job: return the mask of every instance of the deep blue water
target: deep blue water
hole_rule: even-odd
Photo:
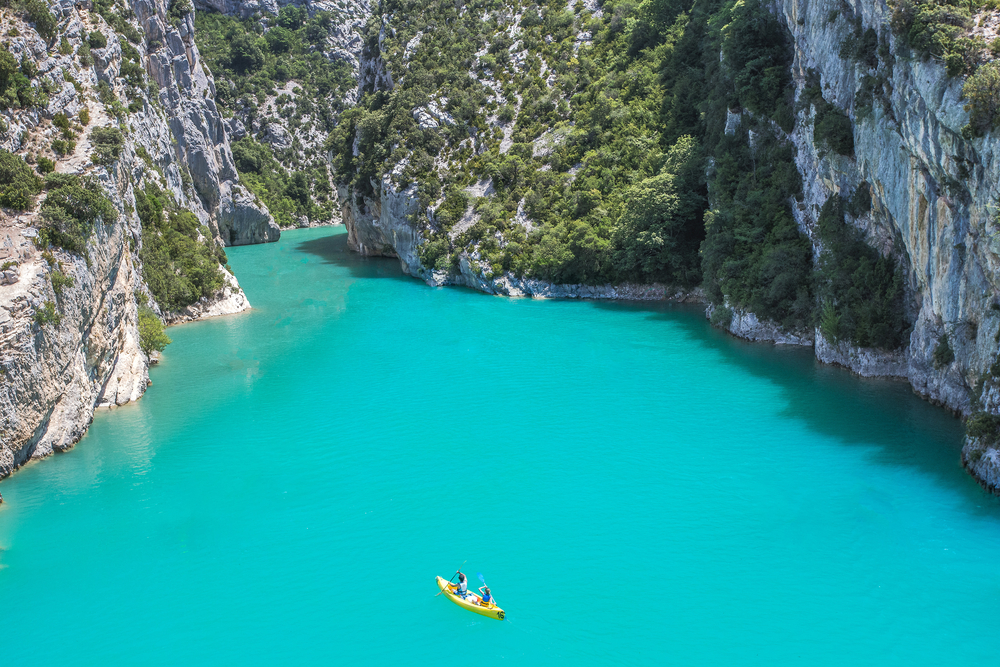
[[[0,599],[7,630],[1,665],[512,664],[995,664],[1000,508],[960,467],[961,424],[894,381],[863,381],[814,361],[810,352],[743,343],[711,329],[697,308],[652,304],[511,300],[460,289],[433,289],[400,274],[396,260],[363,259],[347,251],[342,229],[288,232],[278,244],[230,249],[230,261],[255,308],[249,313],[168,329],[173,340],[146,396],[134,405],[98,413],[89,434],[71,452],[29,465],[0,484]],[[482,571],[508,616],[504,623],[476,616],[435,595],[434,575],[449,576],[464,559],[472,580]]]

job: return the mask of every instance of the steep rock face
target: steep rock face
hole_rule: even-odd
[[[864,64],[840,57],[841,45],[853,30],[841,2],[781,2],[777,4],[793,36],[795,48],[794,74],[801,92],[812,70],[819,74],[824,98],[850,115],[854,128],[855,157],[851,159],[828,151],[814,139],[810,110],[800,112],[793,137],[798,149],[797,163],[805,185],[805,201],[796,209],[800,225],[812,238],[820,207],[832,193],[847,197],[859,188],[870,188],[873,211],[857,221],[869,242],[883,253],[896,256],[904,266],[915,325],[903,359],[874,361],[872,351],[835,351],[827,344],[818,349],[821,359],[843,364],[864,374],[906,375],[918,393],[967,415],[972,409],[972,392],[997,354],[996,336],[1000,321],[991,306],[998,296],[992,278],[998,267],[997,242],[992,240],[993,208],[998,197],[996,140],[992,136],[968,142],[960,132],[968,120],[961,98],[961,80],[948,77],[941,65],[896,56],[885,106],[875,102],[869,111],[856,108],[855,94],[871,71]],[[871,27],[890,40],[893,54],[902,49],[888,29],[890,11],[884,2],[868,3],[847,3],[866,28]],[[956,359],[941,369],[934,366],[933,353],[946,332]],[[829,18],[837,10],[842,17],[831,22]]]
[[[52,155],[50,145],[60,132],[50,121],[61,111],[75,122],[81,110],[89,111],[89,125],[74,125],[76,149],[57,159],[56,171],[95,177],[118,213],[116,222],[98,221],[82,256],[53,248],[45,259],[34,244],[40,222],[38,205],[23,213],[0,211],[0,262],[17,264],[4,272],[0,293],[0,478],[28,460],[70,447],[84,434],[96,407],[121,405],[140,398],[148,383],[148,359],[139,346],[137,297],[153,302],[143,279],[139,253],[146,242],[135,209],[135,189],[149,182],[170,193],[181,209],[190,210],[221,241],[229,245],[277,240],[279,231],[268,213],[238,182],[224,126],[215,105],[213,81],[203,68],[191,35],[190,14],[175,25],[166,20],[166,3],[137,0],[131,6],[147,37],[136,48],[144,70],[157,87],[130,87],[122,77],[124,39],[84,4],[62,3],[52,7],[72,52],[63,54],[46,44],[31,27],[10,14],[4,16],[4,34],[13,26],[21,36],[6,39],[5,46],[19,62],[31,61],[37,71],[35,79],[52,89],[47,106],[2,111],[8,131],[0,134],[0,148],[25,156]],[[226,272],[224,288],[178,313],[163,312],[165,320],[177,322],[246,310],[250,305],[234,277]],[[124,138],[119,157],[103,167],[92,163],[92,131],[99,127],[118,127]],[[102,32],[108,45],[91,50],[92,65],[77,54],[89,33]],[[73,283],[54,290],[52,275],[57,266]],[[98,92],[103,81],[119,106],[115,111]],[[54,307],[55,319],[46,317],[46,306]]]
[[[907,348],[891,354],[831,345],[817,335],[817,356],[824,361],[842,364],[864,375],[895,375],[907,377],[916,392],[965,416],[980,409],[987,414],[1000,415],[995,373],[1000,323],[998,272],[1000,268],[1000,239],[997,234],[996,206],[1000,193],[1000,141],[992,134],[969,141],[961,132],[968,119],[961,96],[962,78],[949,78],[941,64],[896,56],[888,81],[891,92],[869,110],[857,107],[855,92],[865,85],[864,76],[877,74],[864,65],[839,57],[840,46],[853,27],[845,20],[828,20],[832,13],[849,7],[865,27],[879,30],[897,55],[901,47],[888,29],[891,12],[885,3],[781,0],[776,4],[795,40],[795,73],[801,91],[812,69],[820,75],[824,98],[848,113],[854,125],[855,159],[826,154],[814,139],[806,112],[800,113],[794,136],[807,196],[798,212],[800,226],[812,235],[820,205],[833,193],[846,195],[860,187],[870,187],[874,210],[857,223],[871,244],[885,254],[895,255],[905,268],[914,326]],[[1000,448],[985,438],[968,438],[963,453],[963,464],[987,489],[1000,489]],[[934,360],[945,336],[954,357]]]
[[[138,344],[136,293],[142,282],[125,238],[131,231],[125,221],[109,225],[100,224],[89,246],[89,263],[82,257],[57,252],[64,273],[75,281],[57,296],[48,277],[51,268],[30,250],[22,255],[17,284],[0,289],[0,367],[4,373],[0,396],[0,476],[5,476],[30,457],[39,457],[70,447],[83,435],[97,405],[121,405],[140,398],[148,383],[147,361]],[[61,320],[55,324],[41,324],[33,317],[45,301],[58,304]]]
[[[165,3],[158,7],[152,0],[134,0],[132,5],[147,33],[147,43],[163,45],[148,54],[149,72],[159,87],[158,103],[164,111],[174,145],[160,146],[163,158],[170,164],[179,161],[189,172],[203,221],[209,222],[213,232],[227,245],[240,245],[278,240],[280,231],[266,210],[239,183],[223,121],[214,101],[215,91],[214,83],[203,68],[194,38],[193,14],[189,13],[175,25],[164,21]]]

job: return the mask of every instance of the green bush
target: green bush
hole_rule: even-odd
[[[970,113],[969,127],[974,135],[981,135],[996,127],[1000,118],[1000,64],[993,62],[984,65],[968,78],[962,89],[962,96],[967,102],[964,109]]]
[[[73,286],[74,282],[73,278],[71,276],[67,276],[61,269],[61,267],[57,267],[52,269],[49,275],[52,285],[54,291],[57,296],[61,296],[64,288]]]
[[[844,156],[853,157],[854,153],[854,146],[853,127],[850,118],[842,111],[830,103],[824,103],[818,107],[815,118],[814,133],[815,139],[837,153]]]
[[[36,167],[37,171],[41,174],[48,174],[53,172],[55,168],[55,162],[45,157],[39,157],[37,161]]]
[[[55,127],[59,128],[64,139],[71,140],[76,136],[70,125],[69,120],[65,113],[59,112],[53,116],[52,123]]]
[[[57,23],[56,19],[49,10],[48,5],[42,0],[21,0],[21,5],[29,21],[33,23],[36,30],[40,36],[47,40],[51,40],[56,34]]]
[[[241,33],[235,37],[230,45],[228,62],[233,69],[243,74],[253,73],[261,68],[264,63],[264,54],[257,38],[251,34]]]
[[[902,271],[892,258],[883,257],[873,248],[865,243],[857,230],[847,225],[844,216],[844,203],[839,195],[833,195],[827,200],[819,216],[818,231],[825,250],[819,259],[817,277],[817,293],[823,305],[820,316],[820,328],[824,335],[833,342],[843,338],[858,346],[893,350],[905,345],[911,327],[905,316],[903,280]]]
[[[93,57],[91,53],[91,48],[88,42],[83,42],[79,47],[77,51],[77,57],[81,66],[86,67],[93,65]]]
[[[107,45],[107,39],[105,35],[98,31],[91,31],[87,37],[87,43],[91,49],[104,49]]]
[[[95,224],[99,221],[109,224],[117,221],[117,211],[105,194],[99,182],[89,177],[52,173],[46,179],[45,184],[48,191],[41,207],[42,226],[38,235],[43,247],[50,245],[80,254],[85,252],[87,242]]]
[[[947,333],[943,333],[933,352],[933,359],[935,368],[942,368],[952,363],[955,359],[955,355],[953,349],[951,348],[949,338]]]
[[[152,309],[145,305],[141,305],[138,310],[138,325],[140,341],[140,348],[148,355],[153,351],[162,352],[165,347],[173,341],[165,334],[164,325]]]
[[[4,150],[0,150],[0,206],[17,210],[30,210],[34,205],[35,196],[41,192],[42,182],[20,156],[14,154]]]
[[[137,62],[129,60],[122,62],[120,76],[126,80],[130,85],[140,88],[145,85],[145,72],[142,66]]]
[[[216,247],[208,229],[189,211],[178,209],[167,193],[160,191],[153,185],[148,185],[145,190],[136,190],[136,212],[142,224],[143,244],[139,254],[143,265],[143,275],[154,297],[161,308],[170,311],[177,311],[205,297],[211,296],[224,286],[224,279],[219,266],[226,259],[222,249]]]
[[[1,49],[0,54],[0,109],[27,108],[47,104],[47,99],[42,90],[33,86],[30,81],[36,74],[33,61],[29,58],[25,58],[20,67],[12,54],[6,49]]]
[[[93,0],[93,9],[118,33],[124,36],[131,42],[137,44],[141,43],[142,39],[142,33],[138,30],[121,14],[112,10],[115,6],[114,0]],[[122,11],[130,17],[134,17],[134,13],[129,9],[127,5],[119,5]]]
[[[1000,438],[1000,416],[988,413],[983,411],[979,411],[971,415],[967,420],[965,426],[967,436],[971,438],[975,438],[979,439],[980,443],[988,446],[992,446],[996,444]]]
[[[52,151],[60,156],[64,156],[73,153],[76,146],[76,142],[72,140],[62,139],[55,139],[51,144]]]
[[[61,323],[61,316],[56,309],[55,304],[51,301],[45,301],[35,312],[33,318],[35,323],[40,327],[50,324],[57,326]]]
[[[97,127],[92,130],[90,136],[91,143],[95,150],[91,154],[91,158],[94,163],[105,166],[109,166],[119,158],[124,141],[122,134],[117,128],[111,127]]]
[[[973,12],[982,3],[977,0],[962,2],[955,0],[897,0],[891,3],[893,11],[891,22],[892,28],[903,44],[917,52],[924,59],[934,58],[946,64],[948,75],[955,76],[970,72],[981,62],[988,48],[983,38],[967,36],[973,25]]]
[[[172,23],[177,24],[188,14],[195,10],[191,0],[170,0],[168,12],[168,15]]]

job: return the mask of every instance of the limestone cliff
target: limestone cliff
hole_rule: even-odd
[[[843,365],[864,375],[906,376],[917,393],[965,415],[984,408],[995,413],[1000,407],[988,399],[994,380],[991,369],[997,357],[1000,320],[998,275],[1000,253],[997,237],[996,207],[1000,191],[1000,140],[993,132],[981,138],[965,139],[961,129],[970,121],[961,96],[962,78],[949,77],[942,64],[913,57],[896,57],[891,65],[879,62],[879,74],[890,72],[881,103],[859,109],[857,95],[877,69],[840,55],[842,45],[854,29],[851,18],[879,32],[890,53],[906,53],[888,27],[892,13],[885,2],[851,2],[845,12],[839,2],[778,2],[795,44],[795,74],[800,92],[813,69],[820,77],[824,98],[848,113],[854,126],[854,160],[818,148],[808,117],[815,109],[800,112],[793,137],[798,149],[798,165],[806,185],[806,198],[798,210],[800,226],[812,232],[821,206],[832,193],[848,194],[859,188],[870,188],[873,204],[871,213],[854,221],[872,245],[884,253],[897,256],[905,268],[914,324],[908,347],[893,354],[833,345],[816,335],[819,359]],[[995,471],[984,476],[985,464],[998,456],[992,448],[971,471],[994,488],[1000,480]],[[935,351],[945,336],[954,358],[935,361]],[[840,9],[840,18],[830,21],[831,12]]]
[[[12,8],[0,10],[0,24],[6,48],[22,71],[31,75],[31,88],[41,96],[33,105],[5,108],[0,147],[35,162],[53,157],[56,171],[96,178],[117,212],[117,219],[97,222],[82,254],[51,248],[44,258],[35,244],[41,222],[38,205],[26,212],[3,211],[0,221],[0,260],[6,265],[0,295],[0,478],[28,460],[70,447],[84,434],[96,407],[121,405],[140,398],[149,382],[147,358],[140,348],[137,321],[138,300],[156,305],[144,281],[139,254],[145,242],[135,207],[135,191],[149,183],[169,192],[180,209],[191,211],[223,245],[276,241],[279,232],[269,215],[239,183],[221,118],[215,106],[213,80],[203,68],[193,39],[191,13],[169,20],[166,2],[139,0],[113,9],[114,28],[88,3],[60,2],[50,7],[58,22],[56,37],[46,40]],[[161,312],[165,319],[175,322],[244,310],[250,306],[234,277],[220,267],[225,276],[224,288],[179,312]],[[112,158],[93,162],[95,128],[118,128],[123,140]],[[61,155],[53,155],[53,145],[70,137]],[[62,130],[52,123],[57,117],[70,120]],[[132,33],[132,45],[120,31]]]

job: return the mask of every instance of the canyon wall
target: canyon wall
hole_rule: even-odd
[[[4,109],[0,148],[34,161],[51,153],[50,144],[62,135],[52,122],[60,112],[70,118],[77,134],[74,149],[56,159],[55,171],[95,178],[117,212],[116,220],[98,220],[82,254],[36,247],[40,227],[39,202],[28,212],[3,211],[0,215],[0,261],[6,265],[0,290],[0,478],[28,460],[70,447],[83,435],[97,406],[118,406],[140,398],[149,382],[148,357],[139,347],[138,303],[149,303],[168,323],[238,312],[250,307],[235,278],[222,267],[224,288],[177,312],[161,311],[144,281],[139,254],[145,241],[135,207],[135,190],[150,183],[170,193],[180,210],[191,211],[218,241],[228,246],[277,240],[279,232],[269,214],[239,183],[221,116],[215,106],[213,78],[203,69],[193,37],[193,14],[169,20],[165,1],[137,0],[120,10],[129,27],[141,31],[142,39],[132,48],[89,4],[64,1],[50,6],[59,23],[56,38],[46,41],[14,9],[1,10],[0,21],[6,48],[23,71],[33,72],[32,85],[50,90],[43,106]],[[94,128],[119,128],[124,138],[117,158],[94,165],[91,138]],[[137,50],[143,71],[143,85],[130,85],[122,77],[123,47]],[[105,36],[106,46],[91,49],[89,60],[81,49],[95,31]],[[55,271],[71,279],[69,284],[52,282]],[[82,109],[89,113],[89,122],[75,123]]]

